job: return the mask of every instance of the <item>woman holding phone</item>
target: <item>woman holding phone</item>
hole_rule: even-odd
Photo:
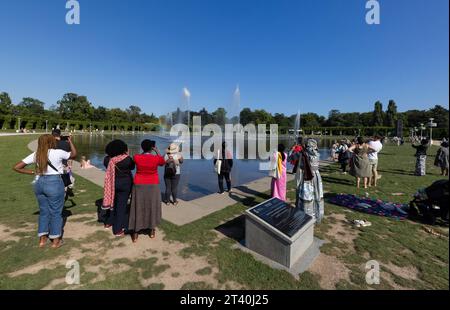
[[[161,223],[162,210],[161,209],[161,195],[159,182],[158,167],[164,166],[166,162],[156,146],[154,141],[146,139],[141,142],[142,153],[134,155],[134,161],[136,164],[136,172],[134,178],[134,184],[132,192],[132,199],[129,220],[129,229],[132,234],[132,241],[137,242],[139,232],[148,234],[150,238],[154,238],[157,226]]]

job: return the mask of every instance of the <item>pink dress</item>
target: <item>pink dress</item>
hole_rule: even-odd
[[[287,155],[288,154],[284,153],[285,157],[284,161],[281,162],[281,170],[279,174],[279,178],[272,177],[272,181],[271,186],[272,197],[274,198],[278,198],[283,201],[286,201],[286,191],[287,173],[286,169],[287,159]],[[276,153],[275,156],[278,156],[278,153]]]

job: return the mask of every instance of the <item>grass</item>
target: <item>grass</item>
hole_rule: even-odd
[[[321,248],[322,253],[332,256],[342,262],[349,273],[349,279],[341,279],[334,285],[338,289],[367,289],[364,266],[367,260],[374,259],[380,262],[383,274],[381,284],[369,288],[382,289],[404,288],[427,289],[449,289],[448,228],[439,228],[447,237],[439,238],[423,231],[423,224],[410,221],[398,221],[381,217],[358,213],[327,203],[325,220],[314,228],[316,237],[328,241]],[[10,167],[30,153],[26,145],[36,136],[16,136],[12,137],[0,137],[0,222],[5,228],[4,232],[12,236],[10,240],[0,241],[0,289],[43,289],[54,279],[63,279],[67,271],[64,266],[46,266],[46,262],[62,258],[78,248],[84,255],[81,266],[101,267],[107,257],[88,256],[93,250],[82,246],[89,242],[97,242],[99,250],[119,246],[126,252],[129,243],[114,244],[109,233],[101,230],[79,241],[67,239],[66,245],[57,251],[50,249],[38,249],[35,229],[38,209],[32,189],[30,177],[13,172]],[[240,287],[248,289],[320,289],[323,275],[307,272],[302,273],[297,281],[290,273],[270,268],[234,246],[243,238],[243,230],[228,234],[229,228],[243,227],[242,213],[245,209],[267,199],[269,193],[260,193],[257,197],[252,197],[194,222],[180,227],[163,220],[162,228],[166,241],[178,241],[186,246],[177,254],[183,257],[203,256],[211,266],[194,271],[197,275],[215,278],[221,287]],[[413,176],[415,158],[413,156],[414,150],[408,145],[400,147],[387,145],[380,156],[379,170],[382,176],[378,188],[356,189],[354,180],[351,176],[339,174],[338,167],[332,165],[321,170],[327,197],[339,193],[349,193],[403,203],[408,202],[419,187],[425,187],[440,178],[438,169],[432,166],[433,156],[429,156],[427,176],[421,177]],[[83,285],[73,288],[88,289],[163,289],[165,284],[155,280],[144,287],[143,280],[156,278],[166,270],[174,278],[181,276],[178,272],[171,272],[171,266],[157,263],[156,250],[150,250],[147,257],[140,257],[135,260],[117,259],[112,262],[114,266],[126,266],[127,270],[105,271],[105,277],[99,280],[96,273],[82,268],[81,278]],[[92,221],[92,214],[96,212],[95,201],[102,196],[102,189],[79,176],[76,181],[76,197],[68,203],[64,213],[69,216],[78,216],[73,221],[79,222]],[[345,216],[346,220],[365,219],[372,222],[372,226],[356,230],[357,234],[352,242],[344,242],[345,233],[330,234],[334,226],[341,225],[347,230],[356,229],[336,219],[336,215]],[[211,283],[188,281],[183,285],[183,289],[210,289],[215,288]],[[34,273],[27,273],[14,277],[11,273],[36,264],[43,264],[44,268]],[[288,185],[290,199],[295,198],[294,185],[291,181]],[[163,258],[169,257],[170,253],[158,248]],[[415,277],[398,271],[414,271]],[[60,283],[56,288],[72,288]],[[429,154],[435,154],[436,148],[432,147]]]

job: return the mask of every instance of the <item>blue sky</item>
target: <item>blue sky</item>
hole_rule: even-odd
[[[370,26],[365,23],[365,0],[85,0],[79,0],[81,7],[81,24],[69,26],[65,22],[65,0],[0,0],[0,91],[8,91],[16,104],[25,96],[36,97],[51,106],[67,91],[85,95],[96,106],[119,107],[124,108],[132,104],[141,106],[146,113],[164,114],[182,104],[182,87],[190,88],[192,109],[226,107],[231,106],[233,90],[238,83],[242,92],[241,106],[291,114],[298,110],[326,115],[331,108],[343,111],[369,111],[377,99],[386,105],[389,99],[395,99],[400,110],[423,109],[439,104],[448,107],[449,97],[449,0],[379,0],[381,8],[381,25]]]

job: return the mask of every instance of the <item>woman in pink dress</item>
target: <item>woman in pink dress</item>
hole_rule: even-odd
[[[273,198],[278,198],[283,201],[286,201],[286,187],[287,175],[286,171],[287,159],[287,155],[285,152],[285,147],[282,143],[278,145],[278,151],[272,156],[274,156],[273,160],[275,164],[275,172],[272,176],[271,191]]]

